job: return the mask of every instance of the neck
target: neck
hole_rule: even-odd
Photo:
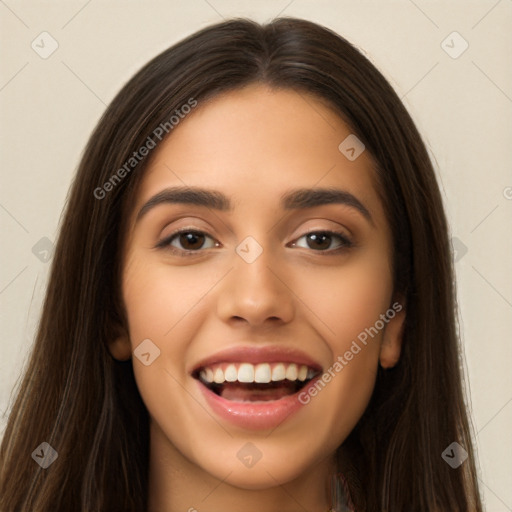
[[[230,471],[218,478],[203,469],[199,465],[184,457],[169,441],[161,430],[151,420],[148,501],[148,512],[235,512],[294,512],[306,510],[313,512],[325,512],[330,510],[331,502],[329,484],[331,476],[335,470],[334,456],[326,458],[290,481],[280,482],[272,476],[271,468],[265,468],[268,475],[268,487],[253,489],[242,488],[230,483]]]

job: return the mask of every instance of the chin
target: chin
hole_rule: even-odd
[[[305,444],[302,436],[302,442],[300,447],[280,439],[281,447],[272,447],[272,443],[265,440],[246,441],[239,438],[230,440],[230,444],[235,446],[221,452],[210,453],[208,457],[203,457],[200,462],[203,469],[215,478],[235,487],[247,490],[262,490],[291,482],[309,471],[313,471],[317,460],[313,455],[322,452],[321,448],[312,449],[313,443]],[[300,460],[297,454],[302,454]],[[311,457],[307,458],[310,451]]]

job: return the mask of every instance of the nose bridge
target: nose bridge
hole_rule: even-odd
[[[248,236],[236,247],[233,259],[233,268],[219,298],[218,313],[225,321],[235,317],[244,319],[252,325],[258,325],[263,323],[268,319],[278,319],[284,322],[289,322],[293,317],[293,295],[279,276],[281,266],[278,261],[279,255],[269,247],[261,244],[253,236]]]

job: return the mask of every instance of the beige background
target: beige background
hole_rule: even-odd
[[[512,511],[512,443],[510,434],[512,422],[512,260],[511,255],[512,163],[512,0],[449,1],[405,0],[387,1],[319,1],[295,0],[250,2],[221,0],[157,1],[29,1],[0,0],[1,46],[0,98],[1,117],[0,136],[1,156],[0,227],[3,251],[0,272],[1,327],[0,390],[0,433],[4,431],[11,390],[20,374],[36,329],[49,266],[44,260],[45,237],[54,242],[65,197],[86,140],[104,110],[120,87],[148,60],[179,39],[204,26],[232,16],[247,16],[263,22],[280,14],[301,17],[326,25],[356,43],[387,77],[399,93],[424,136],[436,165],[455,242],[461,326],[479,457],[481,483],[488,512]],[[44,60],[30,45],[45,30],[59,43],[57,51]],[[457,58],[450,57],[463,49],[464,39],[470,46]],[[50,48],[50,39],[45,39],[45,49]]]

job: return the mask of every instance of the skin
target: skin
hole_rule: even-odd
[[[150,415],[149,511],[175,512],[193,510],[213,512],[258,511],[292,512],[298,510],[325,512],[331,503],[325,486],[333,469],[334,452],[349,434],[365,410],[374,387],[378,364],[390,369],[399,360],[405,307],[308,403],[274,430],[257,431],[239,428],[213,414],[189,371],[202,358],[224,349],[239,346],[270,346],[274,344],[301,349],[327,369],[350,348],[352,341],[390,308],[394,301],[391,267],[392,256],[391,233],[374,185],[373,161],[367,151],[351,162],[337,148],[352,130],[319,99],[289,90],[272,90],[260,83],[222,95],[198,107],[158,146],[137,193],[124,248],[123,295],[130,330],[111,342],[110,350],[116,359],[127,360],[141,341],[149,338],[162,352],[149,367],[132,357],[137,384]],[[149,198],[167,187],[188,185],[219,190],[233,201],[232,213],[186,204],[165,204],[154,207],[135,224],[136,214]],[[279,196],[291,188],[336,187],[352,193],[370,211],[372,223],[351,206],[330,203],[307,209],[282,210]],[[169,247],[155,248],[156,244],[180,228],[192,228],[208,235],[192,257],[172,253]],[[335,236],[320,250],[304,235],[324,230],[339,230],[355,244],[334,254],[341,241]],[[249,265],[234,250],[249,235],[261,245],[263,253]],[[263,455],[256,465],[246,468],[236,454],[250,440]],[[178,237],[172,243],[176,250],[190,248]]]

